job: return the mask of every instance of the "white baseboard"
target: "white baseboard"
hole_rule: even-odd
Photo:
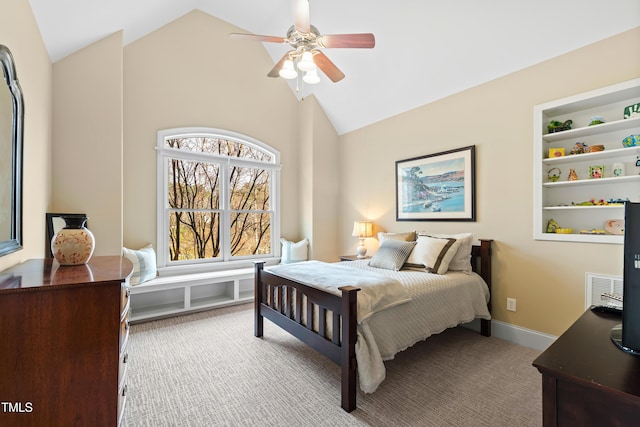
[[[557,339],[557,337],[552,335],[506,323],[495,320],[492,320],[492,336],[520,345],[537,350],[543,351]]]
[[[557,339],[557,337],[537,331],[495,320],[491,321],[492,336],[498,338],[523,346],[537,350],[543,351]],[[464,326],[477,331],[480,331],[480,322],[478,319],[465,325]]]

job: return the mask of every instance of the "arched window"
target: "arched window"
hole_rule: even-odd
[[[208,128],[181,128],[158,131],[157,149],[158,199],[158,267],[177,265],[211,263],[232,263],[236,261],[279,256],[279,226],[278,210],[279,174],[279,152],[265,144],[248,136],[224,130]]]

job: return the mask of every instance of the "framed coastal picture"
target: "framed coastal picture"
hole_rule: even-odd
[[[404,160],[396,161],[396,220],[401,221],[475,221],[475,145]]]

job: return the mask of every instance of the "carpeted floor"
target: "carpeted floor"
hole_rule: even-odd
[[[340,409],[340,375],[338,366],[266,320],[264,338],[253,337],[253,312],[250,304],[145,323],[132,326],[129,342],[128,395],[122,427],[145,426],[455,426],[541,426],[541,377],[531,363],[540,353],[496,338],[486,338],[464,328],[450,329],[398,354],[394,360],[386,362],[387,377],[377,391],[371,394],[358,393],[358,408],[350,414]]]

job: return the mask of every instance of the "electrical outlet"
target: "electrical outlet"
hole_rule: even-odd
[[[516,312],[516,299],[512,298],[507,298],[507,304],[506,309],[509,311]]]

